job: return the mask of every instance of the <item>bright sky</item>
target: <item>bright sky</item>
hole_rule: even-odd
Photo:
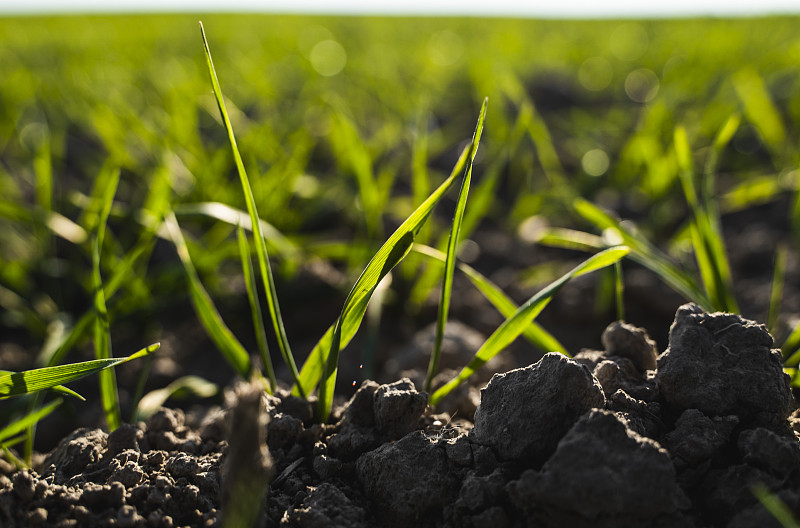
[[[108,12],[201,12],[214,11],[235,12],[239,11],[264,12],[339,14],[474,15],[483,16],[572,17],[580,18],[613,17],[702,16],[744,16],[774,14],[800,14],[800,0],[539,0],[281,0],[0,0],[0,14],[21,13],[26,14]]]

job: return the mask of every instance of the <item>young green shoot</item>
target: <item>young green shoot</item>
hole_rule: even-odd
[[[111,358],[111,343],[109,321],[100,268],[100,255],[103,244],[107,220],[109,215],[120,177],[120,172],[118,168],[113,172],[103,195],[96,234],[93,240],[92,249],[92,279],[94,291],[94,306],[95,310],[94,337],[95,357],[99,360]],[[115,371],[103,369],[98,374],[101,401],[109,430],[113,431],[120,426],[121,422]]]
[[[257,344],[261,359],[262,365],[267,370],[267,377],[269,381],[269,393],[273,395],[277,387],[277,382],[269,353],[267,342],[266,331],[264,327],[261,307],[258,296],[257,287],[250,254],[250,247],[243,229],[240,223],[237,228],[237,234],[246,290],[251,310],[254,328],[256,333]]]
[[[761,504],[774,518],[784,528],[800,528],[800,524],[791,509],[780,498],[770,491],[768,487],[761,483],[757,483],[750,489]]]
[[[225,127],[240,180],[252,226],[260,272],[267,298],[270,315],[281,353],[294,381],[300,392],[300,396],[304,398],[307,396],[299,382],[299,375],[286,333],[280,311],[273,275],[253,193],[236,141],[233,130],[225,105],[203,26],[200,21],[200,27],[208,70],[212,85],[214,95]]]
[[[434,392],[430,399],[431,405],[435,405],[462,383],[471,376],[482,366],[499,353],[515,340],[544,309],[558,290],[572,278],[586,274],[613,264],[629,253],[630,249],[625,246],[617,246],[605,250],[592,256],[533,296],[516,311],[511,317],[507,318],[483,344],[468,365],[463,368],[458,375]]]
[[[614,265],[615,289],[615,294],[617,313],[617,321],[625,321],[624,289],[624,285],[622,265],[621,261],[617,261]]]
[[[773,279],[771,285],[769,310],[767,320],[767,327],[770,332],[774,333],[776,329],[783,299],[783,293],[785,282],[786,267],[788,255],[788,247],[784,244],[779,244],[775,254],[775,261],[773,275]]]
[[[48,415],[62,403],[62,399],[55,399],[43,407],[36,409],[17,419],[11,423],[0,429],[0,443],[4,446],[13,442],[22,441],[21,437],[13,438],[18,435],[22,435],[25,431],[30,429],[42,419]]]
[[[449,235],[446,254],[445,267],[443,275],[440,301],[439,303],[434,344],[424,385],[424,391],[429,392],[440,361],[441,351],[449,309],[452,291],[452,286],[456,263],[456,254],[458,249],[461,227],[464,217],[471,180],[473,165],[480,139],[482,128],[477,128],[472,141],[476,146],[472,151],[463,177],[455,211]],[[488,102],[488,97],[483,103],[481,110],[481,120],[485,119],[486,106]]]
[[[679,126],[675,129],[674,138],[676,155],[678,162],[680,179],[685,196],[693,215],[691,226],[692,242],[701,276],[713,309],[722,311],[738,313],[739,309],[733,294],[732,278],[724,246],[719,219],[710,193],[713,192],[713,171],[716,166],[716,160],[735,132],[738,122],[738,116],[733,116],[721,129],[711,149],[711,160],[704,175],[704,200],[699,197],[696,187],[691,152],[685,129]]]
[[[0,373],[0,399],[24,395],[52,388],[107,370],[111,368],[151,354],[159,348],[161,344],[157,343],[140,350],[124,358],[113,358],[99,359],[51,367],[46,367],[19,372],[6,372]]]
[[[466,167],[477,145],[474,141],[464,149],[449,176],[395,231],[372,258],[365,268],[348,295],[341,313],[335,324],[326,332],[311,352],[303,366],[300,377],[300,384],[292,390],[297,393],[309,393],[318,382],[318,418],[324,422],[330,413],[340,350],[346,346],[355,334],[361,323],[371,296],[381,281],[409,252],[416,235],[424,224],[441,197],[453,186]],[[483,127],[483,113],[480,114],[473,138],[479,137]]]
[[[202,283],[192,262],[188,247],[174,214],[169,213],[164,221],[167,231],[176,247],[177,252],[189,282],[190,297],[196,312],[207,333],[227,361],[243,379],[248,379],[252,367],[249,356],[246,350],[226,325]]]
[[[193,397],[208,398],[212,397],[219,393],[219,387],[213,383],[197,376],[188,375],[177,379],[170,383],[165,387],[151,391],[145,395],[139,400],[135,413],[135,421],[145,420],[160,409],[169,399],[188,395]]]
[[[465,263],[460,262],[457,267],[496,309],[504,318],[510,318],[519,308],[499,287],[479,272]],[[548,352],[559,352],[566,356],[571,357],[565,346],[536,322],[532,321],[530,325],[522,332],[522,336],[539,349]],[[434,248],[421,244],[415,243],[412,250],[435,260],[443,265],[446,259],[446,255]]]

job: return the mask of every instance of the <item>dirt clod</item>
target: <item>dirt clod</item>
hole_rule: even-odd
[[[670,330],[669,347],[658,359],[656,380],[663,398],[670,407],[681,412],[686,409],[698,409],[708,416],[738,415],[743,424],[777,425],[784,424],[793,407],[789,376],[783,372],[780,351],[771,349],[773,340],[764,326],[734,314],[704,313],[696,304],[686,304],[678,309],[675,320]]]
[[[499,458],[503,460],[520,459],[541,461],[554,451],[559,441],[581,415],[593,408],[601,408],[606,404],[601,386],[584,366],[558,353],[549,353],[534,365],[502,374],[496,374],[482,392],[480,405],[475,414],[475,426],[471,433],[472,438],[477,442],[494,448]]]
[[[509,489],[512,499],[520,508],[527,510],[533,505],[538,505],[550,526],[560,518],[563,526],[579,524],[583,521],[596,521],[598,525],[635,524],[636,520],[666,518],[682,519],[681,511],[688,508],[689,501],[677,484],[674,470],[666,450],[654,441],[637,435],[628,429],[612,412],[594,409],[582,417],[560,442],[557,451],[545,464],[540,472],[532,470],[525,471],[519,480],[511,483]]]

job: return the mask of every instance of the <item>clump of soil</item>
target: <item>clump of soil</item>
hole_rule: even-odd
[[[311,404],[288,395],[253,397],[253,389],[243,384],[230,392],[227,406],[189,417],[179,410],[162,409],[143,423],[125,425],[109,435],[98,429],[78,429],[40,460],[35,469],[20,471],[0,462],[0,525],[8,527],[49,526],[108,526],[131,527],[218,526],[246,498],[262,525],[272,527],[474,527],[779,526],[751,492],[754,485],[763,485],[795,512],[800,512],[800,419],[780,358],[765,327],[732,314],[704,314],[695,304],[682,305],[671,328],[669,346],[660,356],[644,330],[620,322],[610,325],[603,335],[604,351],[581,350],[573,360],[552,352],[533,365],[493,376],[483,390],[473,421],[444,412],[436,415],[408,377],[384,386],[366,380],[349,402],[336,409],[334,425],[315,424]]]

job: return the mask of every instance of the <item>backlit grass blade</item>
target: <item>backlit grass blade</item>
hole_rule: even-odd
[[[95,374],[110,368],[145,356],[157,350],[161,345],[157,343],[140,350],[129,356],[122,358],[97,359],[84,362],[42,368],[25,371],[0,374],[0,398],[12,397],[48,389],[74,381],[81,378]]]
[[[31,428],[39,421],[48,415],[62,403],[62,399],[56,399],[46,405],[29,413],[22,417],[15,420],[1,429],[0,430],[0,443],[4,442],[18,434],[22,433],[27,429]]]
[[[380,282],[409,252],[417,233],[427,219],[435,205],[444,193],[457,179],[457,173],[450,176],[427,200],[404,221],[370,261],[353,287],[345,302],[343,309],[333,331],[331,346],[320,381],[318,396],[318,408],[320,420],[324,422],[327,418],[332,404],[335,381],[338,368],[338,358],[342,340],[342,326],[349,311],[362,312],[356,324],[360,326],[361,318],[371,296]],[[487,101],[484,101],[465,161],[465,170],[471,164],[478,147],[483,128]]]
[[[219,202],[203,202],[199,203],[176,204],[174,211],[176,216],[189,215],[202,215],[222,221],[235,226],[241,225],[244,229],[252,231],[252,222],[248,213]],[[286,258],[295,258],[299,252],[299,248],[270,223],[260,218],[259,222],[261,231],[269,245],[273,247],[280,254]]]
[[[509,318],[515,313],[518,307],[499,287],[479,272],[465,263],[458,263],[458,268],[484,296],[504,317]],[[555,351],[571,357],[565,347],[552,335],[534,321],[521,333],[526,339],[541,350],[548,352]],[[412,249],[416,252],[430,257],[443,264],[446,257],[444,253],[431,247],[415,243]]]
[[[600,230],[619,239],[619,243],[626,245],[631,249],[630,258],[654,272],[671,287],[687,299],[695,302],[707,311],[713,311],[712,304],[703,288],[699,286],[692,276],[672,263],[670,257],[653,246],[642,236],[623,225],[620,221],[601,209],[597,206],[581,198],[577,198],[573,204],[576,212],[596,226]],[[593,240],[591,236],[583,238],[582,242]],[[569,237],[570,244],[578,239]],[[551,236],[556,233],[551,231]]]
[[[617,321],[625,321],[624,288],[624,284],[621,260],[614,263],[615,291],[615,295],[617,311]]]
[[[458,247],[461,227],[465,212],[470,187],[474,158],[477,152],[477,147],[472,152],[464,174],[448,239],[444,271],[442,282],[441,295],[438,310],[434,347],[431,356],[424,386],[424,391],[429,392],[434,377],[437,372],[449,309],[456,262],[456,254]],[[480,121],[485,120],[486,107],[488,102],[488,98],[483,102],[480,114]],[[473,138],[473,143],[477,145],[480,141],[480,135]],[[477,129],[475,134],[480,134],[482,129]]]
[[[256,333],[257,344],[262,362],[263,367],[266,369],[269,382],[269,393],[273,394],[277,386],[277,382],[268,349],[266,333],[263,322],[263,317],[250,255],[250,248],[243,228],[240,224],[237,228],[237,233],[246,291],[251,310],[254,328]]]
[[[85,402],[85,398],[81,395],[73,390],[61,385],[58,385],[51,388],[54,392],[73,397]],[[0,375],[9,374],[14,374],[13,371],[0,370]]]
[[[341,326],[341,342],[340,349],[346,347],[358,329],[365,312],[369,299],[369,295],[359,295],[356,303],[351,303],[351,309],[344,311],[343,323],[339,325],[339,320],[330,327],[316,345],[303,365],[300,376],[300,387],[293,387],[293,393],[298,396],[302,390],[306,395],[311,392],[320,380],[331,350],[334,333],[337,326]],[[446,180],[402,223],[368,264],[367,269],[375,263],[377,268],[378,259],[386,261],[392,252],[392,248],[398,245],[404,237],[413,238],[413,233],[420,229],[438,201],[452,186],[465,167],[473,145],[468,145],[462,152],[455,166]],[[369,269],[373,283],[377,286],[380,277],[376,277],[373,269]]]
[[[165,387],[151,391],[142,397],[139,401],[136,411],[136,421],[145,420],[157,411],[171,398],[183,396],[191,396],[203,398],[209,398],[215,395],[220,391],[218,386],[198,376],[185,376],[175,380]]]
[[[270,314],[280,350],[286,364],[289,369],[296,386],[300,388],[301,396],[305,399],[305,394],[299,381],[299,374],[289,345],[279,307],[274,281],[267,250],[251,186],[240,154],[238,149],[230,120],[226,110],[221,90],[216,74],[203,26],[201,21],[200,27],[208,69],[216,101],[225,126],[243,191],[252,226],[260,272],[267,298]]]
[[[776,494],[772,493],[768,487],[761,483],[757,483],[750,488],[752,492],[761,504],[774,518],[783,528],[800,528],[800,524],[791,509]]]
[[[675,130],[674,137],[675,149],[679,167],[679,175],[686,199],[693,214],[693,222],[691,228],[692,239],[699,270],[709,298],[715,310],[738,312],[738,307],[732,292],[732,280],[719,226],[719,222],[713,218],[709,207],[710,197],[701,202],[695,184],[692,157],[685,129],[679,126]],[[729,131],[730,126],[724,126],[713,148],[721,149],[727,141],[727,137],[733,135]],[[706,183],[705,187],[712,189],[714,183]],[[706,179],[713,181],[711,175],[706,175]]]
[[[194,307],[203,326],[208,334],[227,361],[243,379],[248,379],[251,371],[251,363],[246,350],[223,321],[210,296],[204,288],[191,259],[185,240],[175,217],[171,212],[165,220],[165,224],[176,247],[177,252],[189,281],[190,296]]]
[[[50,388],[55,392],[76,398],[82,401],[86,401],[84,397],[78,393],[62,385],[58,385]],[[13,374],[13,371],[0,370],[0,375],[9,374]]]
[[[337,108],[336,116],[332,121],[333,129],[329,136],[333,145],[337,160],[346,160],[344,166],[349,168],[355,176],[358,189],[358,194],[363,210],[368,233],[373,236],[380,235],[381,225],[381,193],[373,169],[373,164],[370,153],[360,137],[354,123],[345,113],[343,108]]]
[[[148,255],[154,246],[154,238],[161,220],[153,221],[143,232],[133,249],[127,253],[123,259],[115,265],[112,275],[102,286],[107,303],[132,274],[137,263]],[[84,338],[95,319],[94,308],[86,311],[70,330],[49,357],[40,355],[40,361],[48,366],[53,366],[61,362],[65,355]]]
[[[773,102],[762,76],[752,66],[740,70],[733,75],[733,85],[738,96],[743,104],[745,116],[756,128],[764,143],[776,159],[776,165],[782,155],[787,144],[786,137],[786,131],[780,116],[780,113]]]
[[[784,359],[784,367],[798,367],[800,364],[800,324],[797,324],[785,341],[781,348],[781,352]]]
[[[484,343],[467,366],[463,368],[459,374],[435,392],[430,398],[430,402],[433,406],[473,374],[478,369],[513,342],[524,330],[541,312],[551,300],[554,294],[570,280],[575,277],[586,274],[613,264],[629,253],[630,249],[624,246],[617,246],[603,251],[594,255],[533,296],[525,303],[494,332]]]
[[[788,254],[788,247],[784,244],[779,244],[775,254],[775,262],[770,294],[770,301],[767,322],[767,327],[770,332],[774,332],[777,324],[783,298],[783,293],[785,282],[786,265]]]
[[[112,358],[111,349],[110,326],[100,268],[100,255],[103,243],[107,221],[119,181],[120,170],[116,169],[110,178],[102,199],[96,234],[93,240],[92,249],[92,280],[94,291],[94,308],[95,312],[94,331],[94,339],[95,357],[99,360]],[[98,374],[101,401],[108,427],[111,432],[120,426],[121,420],[117,389],[116,377],[114,370],[102,370]]]

